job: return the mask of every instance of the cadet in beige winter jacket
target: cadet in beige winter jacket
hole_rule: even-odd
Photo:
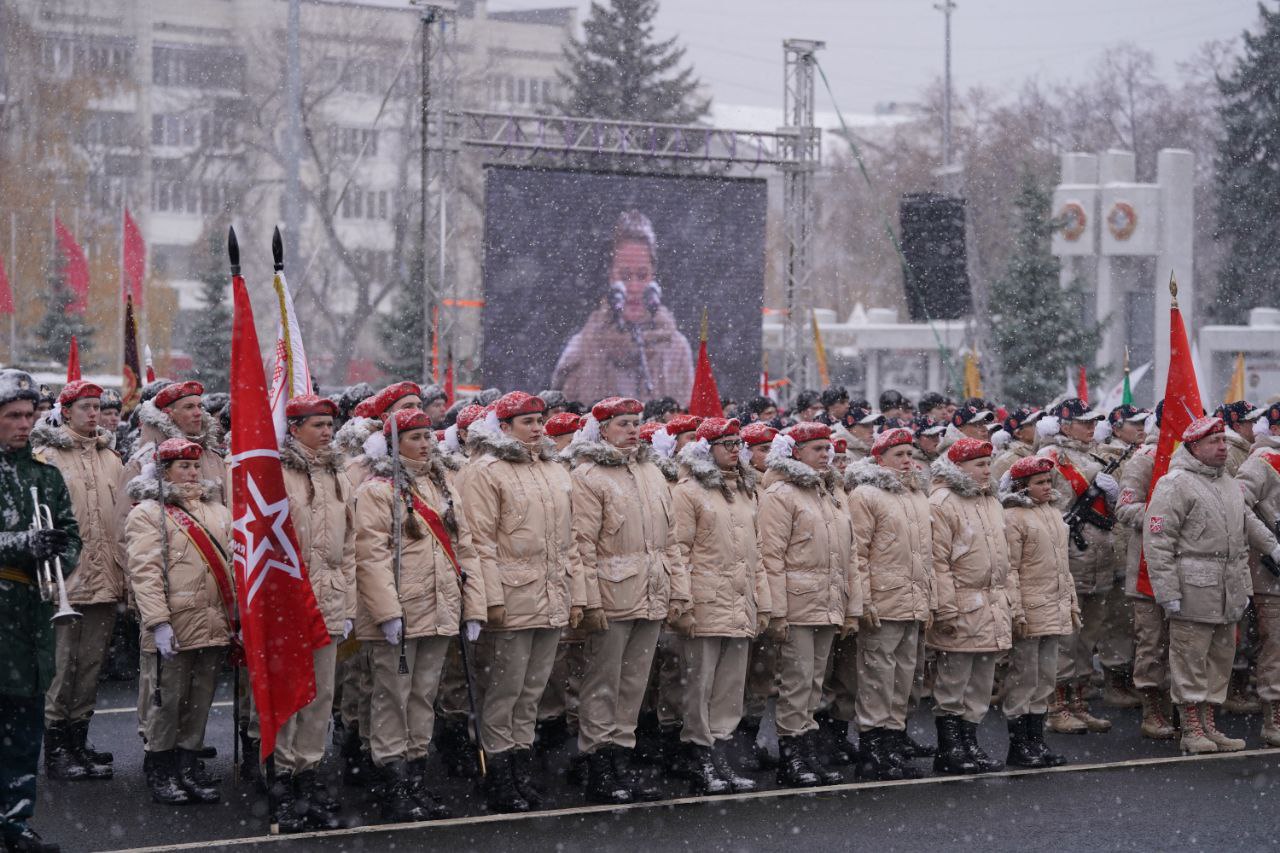
[[[756,532],[755,474],[740,461],[741,432],[737,421],[708,417],[698,425],[693,442],[680,451],[681,478],[673,493],[676,536],[689,571],[693,611],[690,635],[682,638],[681,647],[685,679],[681,741],[686,745],[696,793],[718,788],[717,778],[734,792],[754,790],[755,783],[734,771],[726,747],[741,718],[750,641],[767,626],[770,609],[769,588],[760,562]]]
[[[1052,484],[1053,460],[1043,456],[1022,457],[1009,468],[1007,481],[1002,480],[1000,497],[1005,513],[1010,568],[1007,586],[1013,621],[1013,641],[1002,706],[1008,724],[1010,744],[1007,762],[1010,766],[1033,767],[1060,766],[1066,760],[1049,751],[1043,740],[1044,722],[1057,682],[1057,662],[1060,638],[1074,632],[1080,620],[1075,589],[1068,562],[1068,529],[1056,507]]]
[[[1156,483],[1148,508],[1143,540],[1154,598],[1169,617],[1171,694],[1182,715],[1182,751],[1196,753],[1243,749],[1245,741],[1227,737],[1216,729],[1213,710],[1225,699],[1235,647],[1235,624],[1244,613],[1252,588],[1248,564],[1249,547],[1280,561],[1280,549],[1272,532],[1246,506],[1241,486],[1225,473],[1228,451],[1222,419],[1206,416],[1193,422],[1182,435],[1183,446],[1174,453],[1169,472]]]
[[[989,479],[992,448],[989,442],[962,436],[932,464],[934,482],[931,497],[933,565],[937,594],[937,607],[933,624],[925,636],[927,644],[938,651],[934,696],[938,743],[935,770],[945,773],[969,773],[999,769],[1003,764],[988,757],[977,744],[976,732],[991,699],[997,654],[1012,647],[1010,604],[1006,586],[1009,564],[1003,512]]]
[[[779,647],[777,642],[768,636],[767,631],[753,639],[749,654],[742,721],[740,725],[753,745],[757,742],[759,729],[769,699],[777,694],[776,682],[779,665]],[[754,485],[753,489],[757,511],[763,494],[763,480],[767,470],[766,462],[771,443],[779,431],[765,423],[755,422],[742,428],[740,433],[744,446],[739,458],[745,467],[753,472]],[[768,752],[761,746],[756,746],[756,753],[768,763]],[[767,575],[762,568],[767,585]]]
[[[582,686],[578,748],[587,755],[589,778],[586,795],[590,801],[616,803],[656,797],[658,792],[641,784],[636,777],[616,772],[620,752],[634,749],[636,723],[663,620],[679,623],[692,619],[687,570],[676,544],[670,493],[664,476],[649,459],[651,449],[638,442],[640,403],[633,399],[612,397],[599,402],[569,451],[573,461],[573,528],[584,570],[587,606],[583,626],[589,633],[586,652],[588,664]]]
[[[862,626],[858,635],[856,716],[861,748],[859,775],[864,778],[895,779],[920,775],[903,759],[917,755],[906,734],[906,719],[922,629],[930,624],[937,602],[933,571],[933,550],[928,485],[913,458],[913,434],[905,427],[881,431],[872,447],[870,457],[850,466],[845,481],[850,488],[849,508],[855,536],[856,559],[863,596]]]
[[[112,778],[111,762],[87,745],[88,729],[96,704],[99,675],[109,646],[119,604],[126,600],[123,553],[120,549],[118,501],[128,503],[117,491],[122,465],[114,450],[114,435],[98,427],[102,387],[80,380],[68,383],[59,394],[63,426],[38,422],[30,438],[36,457],[59,468],[67,486],[83,543],[76,566],[67,568],[67,597],[82,618],[56,623],[56,668],[45,702],[46,747],[45,764],[51,779]]]
[[[128,515],[126,530],[129,581],[139,614],[142,652],[140,690],[158,693],[158,705],[151,694],[139,698],[150,709],[143,721],[152,798],[161,803],[218,802],[218,791],[201,780],[197,762],[223,656],[233,640],[231,622],[235,606],[232,569],[228,558],[232,523],[215,484],[200,480],[201,445],[178,437],[162,442],[157,450],[160,480],[151,463],[128,486],[129,497],[137,503]],[[159,503],[163,483],[164,507]]]
[[[466,510],[465,519],[484,585],[491,654],[482,712],[482,737],[489,762],[486,784],[490,808],[501,812],[526,811],[542,802],[539,792],[527,780],[533,761],[533,746],[538,705],[549,680],[563,628],[579,625],[587,602],[581,564],[572,530],[570,474],[554,457],[554,446],[543,434],[544,400],[517,390],[495,401],[492,418],[469,426],[470,459],[468,476],[460,482],[459,497]]]
[[[778,783],[794,787],[839,783],[841,774],[824,768],[818,755],[816,712],[820,704],[828,657],[837,634],[854,634],[863,611],[862,588],[854,562],[852,526],[846,509],[844,492],[829,464],[833,452],[830,427],[808,421],[786,429],[772,444],[758,519],[761,558],[770,584],[771,619],[768,634],[781,645],[781,673],[776,717],[781,762],[778,771]]]
[[[1251,558],[1253,601],[1257,616],[1260,643],[1256,661],[1257,692],[1264,703],[1262,737],[1267,746],[1280,746],[1280,578],[1266,567],[1259,553]],[[1264,524],[1275,530],[1280,519],[1280,404],[1272,404],[1256,429],[1252,454],[1240,467],[1237,478],[1243,492],[1246,507],[1252,510]]]
[[[466,572],[465,588],[458,567],[474,568],[464,526],[455,522],[461,511],[437,457],[429,417],[417,409],[403,409],[388,417],[383,432],[389,454],[370,458],[370,476],[356,493],[357,635],[367,646],[373,682],[370,743],[373,761],[382,773],[387,792],[382,801],[384,817],[395,820],[416,820],[442,816],[449,811],[430,793],[425,780],[427,755],[434,723],[434,704],[449,644],[456,642],[464,618],[468,622],[468,635],[476,635],[485,618],[484,592],[478,571]],[[403,494],[393,496],[392,424],[398,431]],[[400,572],[396,577],[396,501],[400,500]],[[407,676],[397,672],[403,655]]]

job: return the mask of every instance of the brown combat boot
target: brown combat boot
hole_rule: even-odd
[[[1141,736],[1146,738],[1160,740],[1169,740],[1176,737],[1177,731],[1164,714],[1162,692],[1157,688],[1144,688],[1141,692],[1143,714],[1140,728]]]
[[[1261,736],[1265,744],[1272,747],[1280,747],[1280,702],[1264,702],[1264,711]]]
[[[1179,705],[1182,722],[1182,733],[1180,743],[1180,751],[1185,754],[1193,754],[1214,753],[1218,751],[1218,747],[1207,735],[1202,725],[1200,710],[1202,706],[1192,703]]]
[[[1103,701],[1105,705],[1117,708],[1138,708],[1143,706],[1143,698],[1133,687],[1130,673],[1128,669],[1104,667],[1106,682],[1103,693]]]
[[[1113,723],[1107,719],[1094,716],[1090,713],[1085,695],[1088,678],[1077,680],[1075,688],[1072,692],[1069,708],[1071,715],[1081,721],[1089,732],[1104,733],[1109,731]]]
[[[1072,714],[1068,708],[1067,687],[1064,683],[1059,683],[1055,688],[1046,719],[1046,726],[1053,732],[1067,734],[1085,734],[1088,730],[1086,725]]]
[[[1217,747],[1219,751],[1229,752],[1244,750],[1246,743],[1243,739],[1231,738],[1217,729],[1214,717],[1215,711],[1215,706],[1204,702],[1201,706],[1201,723],[1205,734]]]
[[[1227,713],[1243,715],[1261,713],[1262,709],[1260,700],[1250,683],[1248,670],[1242,669],[1233,669],[1230,676],[1228,694],[1221,707]]]

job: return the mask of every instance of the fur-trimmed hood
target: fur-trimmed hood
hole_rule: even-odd
[[[501,432],[494,433],[488,430],[471,428],[468,432],[468,447],[472,458],[482,455],[490,455],[500,460],[515,463],[526,463],[532,461],[530,450],[527,445]],[[556,452],[554,442],[544,436],[537,449],[539,460],[550,461],[555,458]]]
[[[790,457],[772,457],[767,464],[768,471],[776,474],[778,478],[797,487],[809,489],[825,488],[834,494],[839,484],[839,473],[833,469],[821,472]]]
[[[324,472],[336,474],[342,469],[339,453],[333,443],[316,451],[310,452],[291,436],[286,436],[280,450],[281,463],[284,468],[309,475],[312,471],[318,469]]]
[[[382,422],[376,419],[357,417],[351,417],[335,434],[332,444],[337,452],[352,456],[361,455],[366,440],[375,433],[381,431],[383,426]]]
[[[679,453],[678,460],[684,471],[704,488],[710,490],[720,490],[728,500],[733,501],[733,491],[739,491],[749,496],[754,494],[755,482],[755,472],[740,462],[736,462],[737,476],[732,478],[732,484],[727,480],[725,474],[711,457],[710,448],[702,441],[694,441],[686,445]]]
[[[131,479],[126,486],[126,493],[135,503],[147,500],[159,500],[161,488],[163,488],[165,503],[174,505],[196,501],[211,502],[220,499],[221,489],[217,483],[207,480],[192,484],[174,484],[156,478],[153,468]]]
[[[899,493],[907,490],[927,492],[928,482],[922,470],[915,469],[902,475],[875,462],[873,456],[850,462],[844,475],[844,488],[851,493],[858,485],[869,485],[888,492]]]
[[[46,447],[60,450],[74,448],[78,434],[73,434],[69,426],[56,426],[42,420],[36,423],[30,435],[30,440],[33,447]],[[115,449],[116,435],[98,426],[96,438],[96,445],[98,449]],[[87,440],[93,437],[83,436]]]
[[[606,467],[622,467],[632,460],[638,463],[655,462],[656,458],[652,448],[643,442],[639,443],[634,455],[634,457],[603,441],[584,441],[571,445],[563,452],[569,456],[573,467],[589,462]]]
[[[957,494],[964,497],[973,497],[992,494],[992,488],[990,483],[984,486],[979,484],[947,457],[944,455],[933,461],[930,469],[933,479]]]

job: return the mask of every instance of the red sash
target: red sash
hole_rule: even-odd
[[[207,530],[181,508],[173,505],[165,505],[166,512],[188,538],[205,563],[207,568],[214,577],[227,618],[232,630],[232,662],[234,666],[241,653],[240,643],[237,638],[240,628],[230,576],[230,570],[225,553],[209,535]]]
[[[1077,498],[1086,492],[1089,487],[1090,483],[1080,471],[1070,462],[1065,453],[1057,452],[1057,468],[1071,487]],[[1104,495],[1099,495],[1092,503],[1092,509],[1100,515],[1108,518],[1111,514]]]
[[[434,538],[448,557],[457,575],[461,578],[462,570],[454,552],[447,529],[440,515],[428,505],[414,489],[409,489],[412,511],[422,518]],[[392,484],[390,478],[379,477],[378,480]]]

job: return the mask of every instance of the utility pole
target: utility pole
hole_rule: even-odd
[[[944,69],[944,92],[943,115],[942,144],[942,163],[944,170],[952,165],[952,125],[951,120],[952,110],[951,47],[951,15],[957,5],[951,0],[943,0],[939,3],[935,3],[933,7],[944,13],[945,25],[944,48],[945,52]]]
[[[301,0],[289,0],[287,15],[286,75],[287,121],[284,146],[285,188],[282,210],[284,223],[286,256],[285,269],[297,271],[297,260],[301,242],[300,175],[301,133],[300,19]]]
[[[430,257],[431,227],[429,200],[430,167],[429,162],[430,66],[431,59],[430,36],[437,14],[437,6],[423,5],[421,12],[421,77],[420,81],[421,167],[420,186],[422,217],[421,244],[421,266],[424,297],[423,302],[423,361],[422,374],[424,383],[433,382],[433,350],[436,316],[439,309],[439,293],[442,281],[433,288],[431,284]]]

